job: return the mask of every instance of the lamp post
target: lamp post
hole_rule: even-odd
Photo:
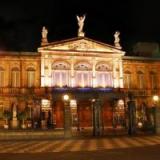
[[[160,133],[160,110],[158,106],[159,98],[159,96],[158,95],[154,95],[152,98],[154,103],[154,105],[152,113],[152,118],[154,130],[154,133]]]
[[[71,125],[71,114],[70,105],[69,101],[70,103],[69,99],[70,99],[69,95],[65,94],[64,96],[63,94],[64,108],[64,137],[66,138],[70,138],[72,136]]]

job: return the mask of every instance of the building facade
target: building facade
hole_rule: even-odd
[[[0,127],[3,129],[7,119],[10,128],[19,128],[21,120],[25,120],[25,128],[64,128],[64,102],[63,97],[66,93],[70,96],[69,104],[71,111],[70,117],[72,121],[71,125],[79,130],[92,127],[95,122],[97,126],[102,126],[104,131],[110,128],[127,128],[127,108],[128,94],[132,92],[136,106],[136,124],[140,121],[143,123],[147,121],[152,123],[152,119],[148,111],[151,108],[156,104],[152,100],[153,95],[159,95],[160,81],[159,71],[160,69],[160,59],[141,57],[132,57],[125,56],[125,52],[121,49],[118,38],[115,34],[115,41],[114,45],[110,45],[85,37],[84,34],[79,34],[80,36],[70,39],[49,43],[47,39],[47,30],[43,27],[42,42],[36,53],[24,52],[0,52]],[[97,107],[95,109],[96,114],[94,115],[94,103]],[[10,123],[16,118],[16,124]],[[94,122],[94,116],[96,116],[96,121]]]

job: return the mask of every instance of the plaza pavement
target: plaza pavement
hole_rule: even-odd
[[[0,141],[0,153],[8,153],[6,154],[13,153],[48,153],[73,152],[78,152],[89,151],[87,152],[94,151],[100,151],[104,150],[108,151],[114,149],[126,149],[135,148],[139,147],[140,148],[153,146],[160,145],[160,135],[154,135],[150,136],[135,136],[131,137],[127,136],[111,137],[91,138],[86,138],[80,139],[74,138],[70,139],[50,140],[19,140],[15,141],[11,140],[11,141],[8,140]]]

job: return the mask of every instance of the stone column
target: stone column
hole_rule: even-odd
[[[135,100],[134,102],[131,98],[130,102],[129,100],[127,104],[128,104],[128,120],[129,118],[128,123],[128,133],[129,135],[133,135],[135,133],[136,125],[135,127],[136,123],[135,120],[136,122],[136,113]]]
[[[92,85],[94,89],[97,85],[96,82],[96,63],[95,59],[93,59],[92,72]]]
[[[117,62],[113,61],[113,87],[116,88],[117,88],[117,84],[116,75],[116,63]]]
[[[92,115],[93,119],[92,117],[93,123],[93,136],[100,136],[102,133],[102,124],[101,109],[101,104],[99,99],[93,99],[92,102],[92,107],[93,115],[92,113],[93,117]]]
[[[70,86],[73,87],[75,86],[75,82],[74,84],[75,80],[74,69],[74,60],[72,56],[71,61],[71,70],[70,75],[69,75],[71,79],[70,80]]]
[[[45,76],[44,67],[45,65],[44,64],[45,62],[43,54],[41,57],[41,85],[42,87],[46,85],[44,83],[45,81]]]
[[[69,101],[64,101],[64,136],[65,138],[69,138],[72,137],[72,133],[71,126],[72,128],[71,124],[72,126],[71,121],[71,112],[70,108]]]
[[[121,58],[119,61],[119,80],[120,88],[123,88],[123,66]]]
[[[155,132],[156,134],[160,134],[160,108],[158,107],[156,107],[155,112]]]

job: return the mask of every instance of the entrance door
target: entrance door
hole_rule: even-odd
[[[108,101],[105,101],[103,106],[102,109],[103,121],[102,119],[103,123],[102,121],[104,129],[111,128],[112,128],[113,123],[112,125],[113,115],[113,109],[111,105]]]
[[[63,101],[56,101],[54,105],[54,109],[53,118],[54,124],[55,126],[53,127],[58,128],[63,128],[64,126],[64,105]]]
[[[87,129],[88,127],[88,129],[92,127],[92,111],[91,102],[89,101],[84,100],[86,101],[81,101],[79,102],[77,108],[78,106],[78,115],[79,127],[80,131],[82,128],[82,130],[86,128]]]

